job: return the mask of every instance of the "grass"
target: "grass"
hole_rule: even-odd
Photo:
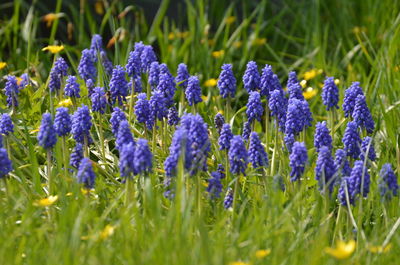
[[[7,67],[0,71],[0,75],[29,73],[35,84],[21,91],[19,107],[12,117],[15,127],[15,133],[4,138],[9,143],[14,170],[1,185],[0,196],[0,264],[227,264],[237,261],[256,264],[397,264],[400,238],[397,228],[400,214],[398,196],[389,202],[382,202],[377,189],[378,171],[384,163],[391,163],[398,174],[400,166],[400,130],[397,125],[400,114],[399,64],[400,26],[399,4],[397,0],[333,1],[244,1],[185,1],[177,18],[167,16],[167,8],[176,8],[174,1],[162,1],[153,20],[147,23],[144,17],[146,11],[135,5],[126,6],[120,1],[110,1],[102,14],[98,14],[91,5],[80,5],[73,1],[57,1],[52,10],[42,1],[27,1],[17,0],[0,4],[0,61],[7,62]],[[346,88],[354,81],[360,81],[376,124],[374,138],[379,160],[371,165],[371,191],[368,197],[350,209],[338,205],[334,194],[330,199],[318,193],[314,170],[317,155],[313,147],[313,127],[307,130],[305,141],[308,148],[309,161],[302,183],[298,185],[289,182],[290,167],[286,149],[278,153],[278,176],[267,175],[264,186],[259,172],[248,167],[246,178],[241,178],[236,211],[228,211],[223,208],[223,198],[211,203],[204,189],[201,194],[201,214],[196,200],[197,178],[185,178],[189,187],[178,202],[168,201],[163,195],[163,166],[174,129],[167,126],[166,137],[155,135],[162,148],[154,148],[154,172],[150,178],[141,180],[141,192],[124,205],[126,187],[119,182],[118,153],[114,149],[114,139],[109,126],[110,111],[101,117],[94,115],[92,133],[95,140],[89,157],[95,162],[96,182],[95,193],[83,194],[75,180],[75,173],[64,174],[61,138],[54,150],[52,173],[59,200],[49,207],[34,206],[36,201],[45,197],[46,153],[37,143],[35,130],[39,127],[41,114],[51,109],[47,83],[54,56],[40,50],[53,42],[65,45],[65,50],[58,55],[68,59],[71,74],[76,74],[81,50],[89,46],[91,36],[95,33],[119,39],[107,52],[113,63],[124,65],[135,41],[141,40],[154,46],[160,61],[167,63],[173,75],[179,62],[187,63],[190,73],[199,75],[202,84],[210,78],[217,78],[223,63],[232,63],[238,82],[237,95],[232,104],[231,122],[234,134],[241,133],[247,94],[242,86],[241,78],[248,60],[255,60],[259,67],[270,63],[284,85],[289,71],[296,70],[299,76],[312,69],[322,69],[323,73],[309,81],[308,85],[319,91],[309,102],[315,122],[329,119],[320,97],[321,85],[325,75],[338,77],[341,102]],[[212,127],[214,114],[224,109],[225,101],[218,97],[218,88],[203,86],[203,95],[208,98],[197,106],[197,110],[209,125],[213,157],[209,156],[209,172],[215,170],[218,163],[225,163],[225,154],[217,149],[218,132]],[[337,240],[348,241],[356,238],[356,250],[349,258],[340,261],[325,253],[325,247],[335,246]],[[346,123],[342,112],[338,111],[334,146],[339,149]],[[40,18],[51,12],[64,14],[47,28]],[[379,246],[391,244],[391,250],[381,254],[368,251],[370,246]],[[142,127],[136,123],[132,125],[135,138],[144,136]],[[271,253],[263,258],[256,258],[256,251],[270,248]],[[0,106],[2,112],[9,112],[2,92]],[[91,106],[83,88],[82,97],[78,102]],[[210,173],[205,172],[199,175],[203,186]],[[255,128],[263,140],[263,127],[258,123]],[[279,176],[284,181],[286,191],[279,190]],[[75,144],[71,136],[66,143],[70,151]],[[108,81],[103,77],[101,86],[108,87]],[[74,29],[69,39],[68,24]],[[237,19],[231,23],[226,23],[232,15]],[[101,153],[103,142],[105,146],[105,156]],[[217,57],[213,52],[224,50]],[[103,38],[105,46],[110,39]],[[55,107],[59,99],[53,98]]]

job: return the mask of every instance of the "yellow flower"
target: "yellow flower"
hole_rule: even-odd
[[[201,96],[201,97],[203,101],[207,101],[208,99],[208,97],[204,95]]]
[[[236,21],[236,17],[234,16],[230,16],[225,19],[226,24],[229,24],[227,25],[231,24]]]
[[[55,203],[58,199],[58,195],[54,195],[56,196],[50,196],[46,198],[38,200],[33,203],[34,206],[38,206],[43,207],[50,206]]]
[[[241,261],[237,261],[233,262],[230,262],[229,265],[250,265],[250,263]]]
[[[307,82],[306,80],[302,80],[300,83],[300,84],[302,88],[306,88]]]
[[[219,58],[223,56],[224,54],[224,50],[218,50],[220,51],[216,51],[212,52],[212,56],[215,58]]]
[[[387,253],[392,248],[392,244],[389,244],[385,246],[369,246],[368,249],[371,253]]]
[[[356,247],[356,243],[355,240],[351,240],[347,243],[343,241],[338,241],[335,248],[326,247],[325,250],[326,253],[336,258],[337,259],[345,259],[351,256],[354,251]]]
[[[94,8],[95,8],[95,12],[100,15],[103,15],[104,13],[104,7],[102,2],[100,1],[96,1]]]
[[[234,47],[236,48],[240,48],[242,45],[242,41],[235,41],[233,44]]]
[[[0,70],[4,69],[7,65],[7,63],[5,62],[0,62]]]
[[[88,195],[96,190],[94,189],[81,188],[81,191],[83,195]]]
[[[265,44],[267,40],[266,38],[257,38],[253,41],[253,45],[260,46]]]
[[[49,51],[53,54],[55,54],[60,52],[65,49],[64,48],[64,47],[62,44],[61,46],[55,45],[50,45],[42,49],[42,51]]]
[[[340,80],[339,79],[335,79],[334,81],[335,85],[339,85],[340,84]]]
[[[224,113],[224,111],[222,110],[220,110],[217,112],[223,115]]]
[[[171,40],[175,39],[175,33],[174,32],[170,32],[168,35],[168,39]]]
[[[114,234],[115,227],[108,224],[100,233],[100,239],[104,240],[105,239]]]
[[[189,32],[187,31],[183,31],[185,32],[177,32],[176,35],[178,38],[182,38],[183,39],[188,37],[189,36]]]
[[[312,87],[308,87],[304,93],[303,91],[303,95],[305,99],[310,99],[317,95],[318,91],[318,89],[313,89]]]
[[[271,250],[269,249],[264,249],[256,251],[255,256],[257,257],[255,258],[261,259],[267,256],[271,253]]]
[[[49,27],[52,25],[53,21],[54,21],[59,18],[65,15],[62,13],[56,13],[58,14],[52,13],[50,13],[42,17],[42,21],[46,22],[46,26]]]
[[[312,70],[305,72],[303,76],[305,80],[309,80],[315,78],[317,75],[322,73],[324,71],[321,69],[312,69]]]
[[[209,87],[213,87],[217,85],[217,81],[219,80],[212,78],[207,80],[206,80],[204,84],[205,86]]]
[[[67,198],[68,197],[73,195],[73,193],[71,192],[67,192],[69,193],[66,193]]]
[[[31,129],[30,134],[35,134],[33,133],[39,132],[39,128],[33,130],[32,131]]]
[[[73,104],[70,98],[63,100],[58,103],[58,106],[61,107],[68,107],[73,105]]]

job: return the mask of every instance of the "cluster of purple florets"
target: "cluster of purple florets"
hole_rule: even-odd
[[[311,151],[316,153],[314,176],[321,192],[332,194],[336,187],[338,200],[342,205],[355,204],[357,200],[367,197],[371,184],[370,168],[377,159],[373,135],[375,125],[364,94],[359,82],[355,82],[345,91],[342,108],[346,119],[342,124],[334,124],[333,120],[317,122],[315,126],[314,149],[308,149],[304,140],[308,128],[313,126],[314,119],[308,102],[305,98],[297,74],[293,71],[288,74],[287,87],[283,89],[280,81],[270,65],[265,65],[260,74],[256,61],[248,62],[242,80],[247,104],[233,116],[229,111],[232,106],[232,99],[238,95],[238,86],[232,64],[223,64],[218,79],[219,99],[227,105],[224,114],[218,113],[214,118],[214,128],[210,128],[198,111],[204,105],[201,82],[202,75],[191,75],[186,64],[179,63],[175,77],[166,64],[159,62],[153,48],[140,42],[135,44],[134,50],[130,52],[125,66],[112,64],[103,48],[101,35],[93,35],[90,48],[83,50],[76,76],[68,75],[69,67],[62,57],[57,58],[50,72],[48,88],[51,96],[72,98],[73,108],[59,107],[43,114],[37,137],[38,142],[50,155],[60,136],[65,144],[70,134],[75,141],[68,165],[75,171],[77,180],[87,189],[94,188],[97,169],[102,168],[89,158],[106,155],[106,150],[110,150],[119,158],[118,163],[119,176],[125,180],[139,175],[144,177],[153,172],[153,152],[157,152],[156,157],[160,159],[159,153],[168,153],[163,163],[165,175],[164,182],[166,198],[175,198],[177,177],[201,177],[207,180],[207,191],[211,200],[218,200],[225,191],[224,208],[232,208],[237,190],[231,185],[239,182],[240,177],[251,171],[264,176],[270,163],[268,155],[271,151],[269,142],[264,143],[257,130],[271,124],[276,130],[273,157],[273,163],[276,155],[289,154],[290,182],[307,180],[306,170],[312,163],[309,159]],[[0,118],[0,178],[5,177],[12,169],[12,164],[3,145],[2,136],[6,138],[15,131],[11,115],[3,114]],[[382,199],[387,200],[398,194],[397,178],[390,164],[384,164],[380,172],[378,186]],[[334,117],[339,108],[339,90],[333,77],[327,77],[324,82],[321,97],[327,111]],[[18,96],[21,89],[30,84],[29,75],[23,74],[19,82],[15,76],[8,76],[5,86],[8,107],[18,107]],[[93,112],[100,117],[111,113],[109,128],[112,133],[106,141],[99,136],[105,128],[93,120]],[[334,133],[341,126],[345,127],[340,150],[335,148],[339,141]],[[91,146],[96,141],[103,141],[102,153],[90,152]],[[91,100],[77,107],[76,100],[87,95]],[[154,136],[160,128],[163,134],[161,140]],[[144,81],[148,81],[148,91],[142,91]],[[274,177],[281,177],[283,169],[280,165],[278,172]],[[185,113],[186,106],[191,106],[192,113]],[[172,134],[172,141],[166,140],[168,134]],[[218,145],[212,146],[212,139],[217,140]],[[176,92],[182,101],[178,105]],[[146,136],[153,130],[152,138]],[[147,139],[141,138],[142,130]],[[282,139],[285,146],[278,145]],[[218,162],[225,162],[226,168]],[[241,124],[240,117],[246,118]],[[108,78],[100,78],[103,73]],[[109,80],[108,85],[102,80]]]

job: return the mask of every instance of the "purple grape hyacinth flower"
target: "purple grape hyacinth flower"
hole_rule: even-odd
[[[175,79],[175,81],[181,89],[182,87],[183,91],[185,91],[188,85],[188,80],[190,76],[189,71],[188,73],[187,65],[183,63],[180,63],[178,66],[177,71],[177,75]]]
[[[351,117],[353,113],[356,102],[356,99],[358,95],[363,95],[363,92],[359,82],[353,82],[351,86],[347,89],[346,89],[343,102],[343,110],[346,118],[347,117]]]
[[[291,168],[291,174],[290,172],[291,179],[289,180],[294,181],[300,180],[300,179],[304,172],[306,164],[308,160],[307,150],[305,144],[302,142],[294,142],[290,156],[289,155],[290,162],[289,164]]]
[[[230,148],[230,142],[233,137],[233,133],[232,133],[230,125],[228,123],[224,123],[226,124],[223,124],[222,128],[218,141],[219,146],[219,150],[227,150],[227,152]]]
[[[233,174],[239,174],[241,173],[245,175],[245,171],[247,167],[248,161],[248,153],[245,146],[244,142],[241,136],[237,135],[235,135],[232,139],[230,144],[230,148],[228,154],[230,165],[230,172]]]
[[[253,120],[258,120],[260,123],[264,110],[264,109],[262,105],[260,93],[256,91],[250,91],[250,95],[248,100],[246,114],[249,122],[252,123]]]
[[[38,139],[39,145],[46,149],[51,149],[56,143],[57,142],[56,131],[53,124],[52,118],[50,113],[45,113],[42,115],[42,119],[37,139]]]
[[[253,61],[251,61],[247,63],[247,65],[246,70],[243,76],[243,81],[244,87],[247,91],[249,93],[256,90],[260,87],[260,73],[259,75],[257,64]]]
[[[68,108],[64,107],[60,107],[56,109],[56,113],[54,121],[54,127],[57,134],[57,135],[61,137],[65,136],[69,134],[71,130],[71,118],[69,114]]]
[[[327,77],[324,82],[324,84],[322,90],[322,97],[323,103],[328,111],[334,108],[338,109],[339,95],[339,91],[336,85],[333,77]]]
[[[222,70],[220,73],[217,84],[218,87],[220,92],[220,95],[224,98],[230,97],[233,98],[235,97],[236,89],[236,79],[233,72],[232,68],[232,64],[223,64],[221,68]]]
[[[268,166],[268,156],[265,150],[265,149],[262,145],[258,135],[256,132],[252,132],[250,136],[250,143],[248,152],[249,154],[249,162],[253,164],[252,165],[253,168],[266,167]]]
[[[332,138],[330,134],[329,130],[326,125],[326,123],[324,120],[323,122],[319,122],[316,124],[316,128],[314,138],[314,145],[318,153],[322,146],[325,146],[329,148],[329,150],[332,150]]]
[[[65,96],[69,97],[73,97],[80,98],[80,87],[75,76],[71,76],[71,75],[67,77],[65,86],[64,91]]]
[[[199,80],[197,76],[190,76],[188,80],[188,84],[185,93],[187,101],[188,99],[189,106],[192,106],[198,103],[202,102],[201,93],[201,89]]]

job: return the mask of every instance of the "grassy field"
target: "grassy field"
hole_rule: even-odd
[[[397,264],[400,247],[400,202],[398,197],[383,201],[378,190],[379,171],[384,163],[391,163],[397,176],[400,169],[400,54],[400,2],[396,0],[330,1],[183,1],[178,5],[173,1],[161,0],[154,18],[145,20],[146,9],[118,1],[49,1],[55,6],[50,8],[45,1],[14,0],[0,3],[0,62],[0,88],[4,91],[8,75],[29,74],[30,82],[18,95],[19,105],[13,110],[7,105],[5,93],[0,93],[0,113],[9,113],[14,124],[14,132],[3,136],[3,142],[14,168],[7,176],[0,176],[0,257],[0,264],[280,264]],[[91,111],[93,144],[89,146],[87,157],[91,159],[96,177],[95,190],[87,191],[76,180],[77,170],[68,166],[69,155],[76,143],[72,136],[60,137],[50,153],[38,144],[37,138],[43,112],[55,113],[57,107],[67,104],[71,115],[81,104],[92,105],[85,82],[79,77],[78,70],[82,50],[89,47],[93,34],[100,34],[108,57],[114,65],[125,66],[136,41],[152,45],[160,63],[165,63],[175,77],[178,64],[187,63],[189,74],[199,76],[203,101],[193,108],[188,105],[183,90],[178,87],[174,99],[180,115],[186,112],[199,113],[207,124],[211,150],[207,158],[208,169],[191,176],[179,166],[177,180],[182,181],[174,200],[164,197],[165,163],[176,127],[166,125],[166,120],[157,122],[158,129],[148,130],[132,115],[130,125],[134,139],[147,138],[153,157],[153,169],[151,174],[134,178],[126,183],[120,175],[119,154],[110,125],[112,106],[108,106],[104,115]],[[220,111],[229,120],[234,135],[241,135],[246,118],[246,104],[249,96],[241,81],[247,64],[251,59],[257,63],[259,72],[267,64],[271,65],[285,89],[290,70],[296,72],[313,115],[313,125],[300,135],[307,148],[308,160],[301,182],[290,182],[289,153],[282,142],[283,134],[274,130],[274,118],[263,117],[253,127],[267,149],[270,165],[260,169],[246,168],[246,175],[229,174],[222,182],[223,190],[219,198],[212,200],[206,190],[208,180],[219,164],[228,165],[227,152],[219,150],[219,134],[214,125],[214,116]],[[344,92],[355,80],[360,82],[375,124],[372,135],[377,155],[376,161],[363,164],[371,177],[370,192],[366,198],[358,198],[355,205],[342,206],[337,200],[337,186],[331,195],[321,193],[314,175],[318,154],[314,146],[315,123],[327,120],[330,129],[334,125],[333,151],[343,147],[342,139],[349,119],[344,117],[342,107]],[[69,65],[68,74],[77,76],[82,96],[66,103],[67,97],[49,92],[49,75],[55,59],[63,57]],[[236,96],[230,103],[219,95],[217,79],[224,63],[231,63],[237,81]],[[333,121],[321,100],[322,87],[326,76],[335,77],[339,92],[339,108]],[[235,204],[229,209],[224,209],[224,197],[228,187],[235,189]],[[99,65],[97,85],[108,90],[110,78]],[[122,107],[127,116],[136,97],[135,92]],[[58,54],[41,50],[49,45],[64,45]],[[148,75],[142,74],[144,92],[149,90]],[[48,178],[53,180],[52,193],[48,193]],[[175,10],[179,16],[168,16],[168,10]]]

